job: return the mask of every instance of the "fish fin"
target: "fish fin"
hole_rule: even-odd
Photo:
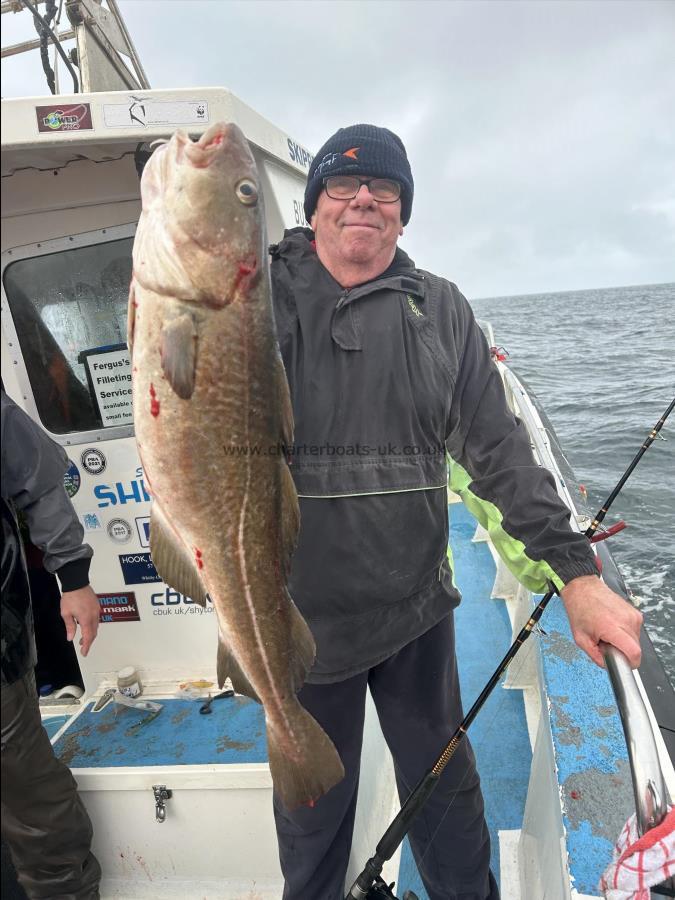
[[[135,327],[137,301],[135,297],[135,279],[132,277],[129,289],[127,327],[127,346],[130,353],[133,353],[133,343]]]
[[[286,591],[286,595],[290,608],[290,619],[291,645],[293,649],[291,664],[291,682],[293,690],[297,693],[304,683],[307,675],[314,663],[316,652],[316,645],[311,631],[304,618]]]
[[[194,390],[198,341],[198,336],[193,319],[189,314],[185,313],[168,322],[163,328],[161,334],[161,363],[164,374],[175,393],[182,399],[189,399],[192,395]]]
[[[281,559],[283,568],[287,578],[290,571],[291,558],[296,546],[300,523],[300,511],[296,488],[289,469],[286,464],[281,463]]]
[[[282,564],[287,577],[289,573],[291,557],[295,549],[300,525],[300,513],[296,488],[288,466],[284,460],[281,465],[281,552]],[[281,413],[281,440],[284,447],[288,450],[292,447],[294,426],[292,406],[287,378],[281,356],[277,354],[276,358],[277,374],[277,380],[279,387],[279,406]]]
[[[228,677],[231,679],[234,690],[238,693],[246,696],[257,702],[261,702],[255,690],[241,668],[234,655],[223,638],[219,633],[219,639],[217,657],[217,675],[219,687],[222,688],[225,681]]]
[[[334,744],[313,717],[296,701],[294,710],[290,705],[287,710],[297,752],[292,755],[282,747],[289,740],[282,741],[268,723],[267,738],[269,763],[275,790],[286,808],[292,810],[304,805],[310,806],[344,777],[344,768]]]
[[[279,386],[279,408],[281,412],[281,439],[284,447],[289,448],[293,445],[294,425],[294,419],[290,391],[283,361],[280,354],[277,353],[276,358],[277,378],[277,382]]]
[[[150,534],[150,550],[153,563],[165,583],[204,607],[206,606],[206,591],[199,577],[194,560],[190,557],[189,552],[168,524],[165,515],[155,499],[152,504]]]

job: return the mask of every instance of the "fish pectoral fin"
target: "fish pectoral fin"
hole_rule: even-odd
[[[267,735],[269,764],[275,791],[287,809],[292,810],[303,805],[310,806],[344,777],[344,768],[334,744],[313,717],[296,701],[294,706],[290,705],[285,710],[292,730],[290,735],[277,734],[268,722]]]
[[[133,353],[133,343],[135,327],[137,301],[135,294],[135,279],[132,277],[129,290],[128,305],[127,328],[127,346],[130,353]]]
[[[175,590],[205,607],[207,598],[206,591],[198,574],[195,563],[185,546],[168,524],[164,513],[155,498],[151,512],[150,539],[150,550],[153,563],[163,581]]]
[[[227,678],[231,679],[235,692],[244,695],[257,702],[261,702],[257,694],[223,637],[219,633],[219,639],[217,657],[217,675],[219,687],[222,688]]]
[[[163,328],[161,334],[161,346],[160,351],[162,370],[173,390],[182,399],[189,399],[192,395],[194,390],[198,344],[198,334],[192,316],[185,313],[169,321]]]

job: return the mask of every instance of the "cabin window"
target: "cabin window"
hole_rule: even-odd
[[[128,293],[131,278],[133,236],[120,239],[61,250],[11,262],[3,272],[3,284],[40,419],[47,429],[56,434],[95,430],[122,424],[131,425],[131,376],[126,345],[126,328]]]

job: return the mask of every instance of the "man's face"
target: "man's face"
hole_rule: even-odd
[[[362,184],[356,196],[350,200],[337,200],[329,197],[324,189],[319,196],[316,209],[310,223],[316,237],[317,249],[321,257],[331,259],[341,265],[370,267],[383,260],[383,271],[393,258],[398,237],[403,234],[401,219],[401,200],[385,203],[373,199],[367,184]]]

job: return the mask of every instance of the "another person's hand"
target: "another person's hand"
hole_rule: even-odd
[[[63,593],[61,600],[60,611],[66,627],[67,640],[72,641],[75,637],[78,623],[81,631],[80,642],[82,655],[86,657],[89,650],[97,634],[99,623],[100,604],[96,595],[90,585],[80,589]]]
[[[639,638],[643,617],[630,603],[610,589],[598,577],[590,575],[573,579],[560,592],[567,612],[575,642],[598,665],[604,668],[604,659],[599,645],[601,641],[614,646],[626,656],[632,668],[639,667],[641,656]]]

